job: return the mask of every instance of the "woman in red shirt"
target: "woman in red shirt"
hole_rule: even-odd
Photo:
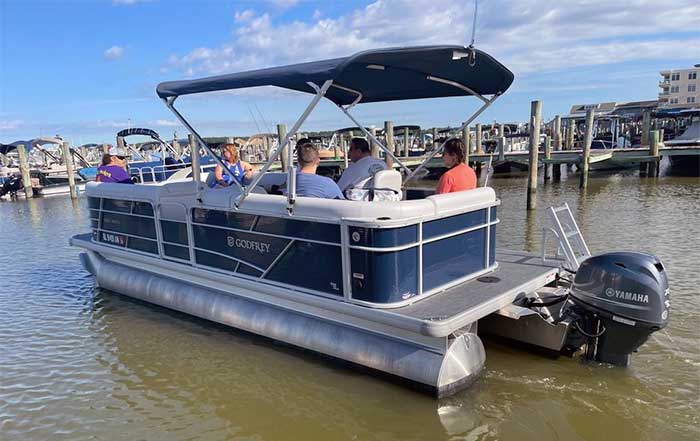
[[[465,164],[464,143],[459,139],[451,139],[446,142],[443,153],[443,159],[445,166],[449,169],[441,177],[437,185],[436,194],[455,192],[475,189],[477,180],[474,170]]]

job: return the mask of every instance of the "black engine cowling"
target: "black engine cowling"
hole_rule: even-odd
[[[570,290],[570,299],[573,305],[570,312],[577,317],[573,327],[572,341],[582,337],[587,344],[586,357],[597,361],[625,366],[629,365],[632,353],[645,342],[652,333],[665,327],[668,321],[669,307],[669,288],[665,268],[659,259],[652,255],[636,252],[612,252],[590,257],[582,262],[576,274]]]

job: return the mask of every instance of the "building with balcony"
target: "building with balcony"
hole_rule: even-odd
[[[670,108],[695,108],[700,107],[700,64],[695,64],[692,68],[688,69],[664,70],[660,72],[662,78],[659,83],[661,90],[659,93],[659,107]]]

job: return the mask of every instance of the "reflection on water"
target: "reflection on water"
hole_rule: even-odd
[[[326,358],[94,288],[93,280],[80,267],[76,250],[66,246],[69,235],[88,230],[83,198],[75,203],[64,197],[0,204],[0,282],[0,431],[2,440],[87,439],[141,439],[392,440],[698,440],[700,377],[700,337],[697,324],[700,307],[697,301],[700,224],[700,182],[692,178],[641,179],[622,175],[591,178],[586,193],[579,192],[577,179],[563,179],[538,189],[538,210],[528,214],[525,209],[525,178],[491,180],[503,203],[499,210],[498,247],[538,250],[547,206],[569,202],[593,253],[611,249],[636,249],[660,255],[670,273],[673,307],[669,327],[652,338],[634,358],[632,368],[620,369],[569,359],[553,360],[487,340],[487,364],[481,381],[458,395],[437,401],[387,381],[329,362]]]

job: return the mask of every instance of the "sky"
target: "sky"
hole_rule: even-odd
[[[436,44],[470,44],[475,6],[471,0],[388,0],[366,1],[264,0],[255,1],[113,0],[0,0],[0,143],[58,134],[73,144],[114,142],[116,132],[127,127],[149,127],[167,138],[188,134],[154,93],[160,81],[192,78],[343,56],[371,48]],[[496,58],[516,75],[512,87],[476,120],[483,123],[528,121],[531,100],[542,100],[544,118],[567,114],[572,105],[613,101],[619,102],[657,99],[661,69],[689,68],[700,61],[700,3],[696,0],[623,0],[611,1],[483,0],[479,1],[474,46]],[[293,124],[312,96],[270,87],[181,97],[176,106],[204,136],[234,136],[273,131],[277,123]],[[477,99],[461,97],[358,105],[354,113],[365,126],[382,126],[384,121],[424,126],[459,126],[478,106]],[[305,130],[328,130],[352,125],[334,105],[324,100],[304,125]]]

